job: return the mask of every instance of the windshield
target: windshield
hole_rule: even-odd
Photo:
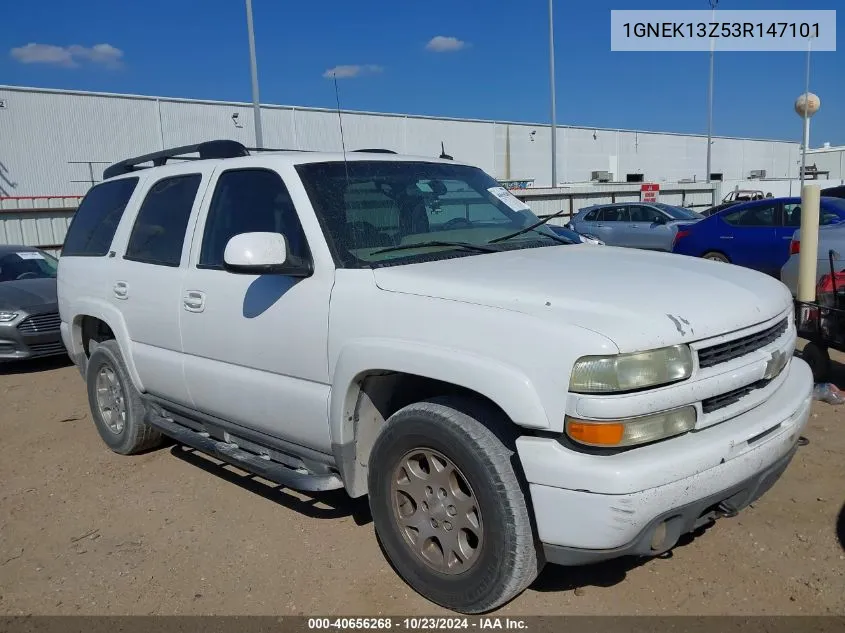
[[[674,219],[681,220],[687,220],[700,219],[705,217],[701,214],[686,208],[669,205],[661,203],[655,203],[654,206],[665,212]]]
[[[55,278],[57,269],[58,261],[46,253],[39,251],[20,251],[0,255],[0,282],[5,282],[28,279],[49,278]]]
[[[539,221],[529,208],[482,170],[472,167],[452,164],[403,161],[351,161],[303,164],[296,167],[339,266],[350,268],[374,267],[465,256],[481,256],[492,251],[560,245],[561,241],[548,227],[541,226],[520,235],[490,244],[495,238],[502,238]]]

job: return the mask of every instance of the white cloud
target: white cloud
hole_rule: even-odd
[[[384,71],[381,66],[369,64],[371,65],[341,65],[328,69],[323,73],[323,77],[329,79],[336,78],[340,79],[345,78],[353,78],[370,74],[376,74]]]
[[[455,37],[438,35],[432,38],[426,45],[426,50],[439,53],[448,52],[453,52],[461,50],[468,46],[467,42],[461,40]]]
[[[89,48],[81,45],[73,45],[65,47],[46,44],[29,43],[24,46],[10,49],[11,57],[24,64],[31,64],[35,63],[48,64],[64,67],[76,67],[83,63],[97,64],[110,68],[117,68],[121,66],[121,60],[124,55],[123,51],[107,43],[97,44]]]

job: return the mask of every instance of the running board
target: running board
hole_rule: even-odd
[[[340,489],[345,486],[339,476],[333,473],[319,474],[294,470],[279,463],[242,450],[234,444],[219,441],[178,424],[171,419],[163,417],[149,411],[145,417],[145,422],[180,443],[207,454],[229,464],[236,466],[270,481],[295,490],[313,492]]]

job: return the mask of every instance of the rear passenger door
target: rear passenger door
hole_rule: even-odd
[[[181,312],[181,291],[189,256],[191,231],[210,172],[207,167],[194,172],[169,175],[159,174],[147,181],[148,187],[124,245],[117,245],[123,255],[115,267],[110,292],[110,300],[123,315],[131,342],[133,359],[144,387],[148,393],[187,405],[190,401],[183,373],[180,326]]]
[[[608,245],[619,246],[631,246],[630,239],[629,214],[627,205],[618,205],[603,208],[599,215],[595,230],[594,235],[603,241]]]
[[[589,234],[594,235],[597,228],[597,221],[602,209],[599,207],[586,212],[586,213],[577,220],[573,219],[570,223],[573,229],[583,234]]]

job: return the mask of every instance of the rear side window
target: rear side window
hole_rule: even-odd
[[[115,233],[124,211],[138,183],[138,178],[124,178],[97,185],[90,190],[83,200],[74,216],[67,233],[61,255],[66,256],[105,256],[108,252]]]
[[[628,207],[623,206],[619,207],[610,207],[602,209],[600,221],[607,222],[625,222],[629,221]]]
[[[161,179],[151,187],[144,200],[139,211],[132,231],[124,258],[145,263],[175,267],[179,266],[188,223],[196,195],[202,178],[200,173]]]
[[[223,268],[225,246],[234,235],[252,232],[267,232],[283,234],[287,239],[289,251],[293,256],[308,257],[308,246],[295,207],[286,187],[278,173],[264,169],[240,169],[223,172],[218,179],[208,212],[198,267],[203,268]]]
[[[726,214],[722,216],[724,221],[729,224],[734,226],[753,227],[774,227],[777,223],[777,204],[769,205],[758,205]]]

